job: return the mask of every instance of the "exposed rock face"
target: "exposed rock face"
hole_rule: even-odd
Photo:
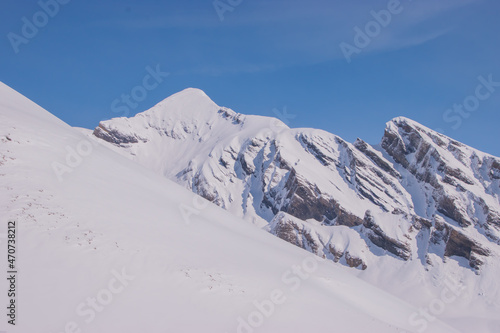
[[[305,249],[309,250],[313,253],[317,254],[321,244],[312,236],[311,231],[304,227],[304,223],[291,218],[284,214],[278,214],[273,221],[272,233],[284,240],[295,245]]]
[[[286,200],[286,204],[280,208],[280,211],[286,212],[293,216],[303,220],[307,220],[312,218],[318,221],[335,221],[337,225],[353,226],[362,225],[362,219],[344,209],[332,198],[329,195],[321,193],[317,186],[309,183],[305,180],[298,177],[294,169],[292,169],[285,184],[284,188],[287,192]],[[277,207],[271,206],[275,211]]]
[[[500,159],[480,152],[404,118],[397,118],[388,123],[380,146],[372,146],[359,139],[353,145],[325,131],[308,129],[290,129],[277,119],[239,114],[229,109],[219,107],[200,91],[190,90],[175,95],[147,111],[132,118],[119,118],[99,123],[93,135],[108,143],[110,147],[177,182],[233,213],[267,226],[270,232],[287,241],[319,255],[352,267],[365,268],[380,254],[394,256],[400,261],[421,259],[428,262],[428,252],[432,251],[440,256],[460,256],[468,259],[472,267],[477,268],[491,252],[487,248],[500,245]]]
[[[441,220],[435,221],[435,227],[433,228],[430,240],[434,244],[440,245],[442,247],[443,255],[447,257],[457,256],[462,257],[467,259],[470,267],[477,269],[483,264],[484,258],[491,255],[491,250],[486,246],[482,244]]]
[[[400,174],[386,159],[382,157],[380,152],[375,150],[374,148],[362,140],[358,138],[354,144],[355,147],[369,158],[379,167],[385,172],[389,173],[392,176],[396,178],[401,178]]]
[[[270,229],[271,233],[284,240],[320,256],[329,258],[336,262],[342,261],[350,267],[359,268],[363,270],[367,268],[362,252],[357,251],[360,249],[354,249],[355,254],[352,254],[339,242],[332,241],[330,237],[322,233],[314,223],[309,223],[282,212],[277,214],[270,224]]]
[[[398,240],[388,236],[376,222],[370,211],[367,211],[365,216],[363,225],[366,229],[365,233],[366,233],[369,239],[376,245],[401,258],[405,260],[410,259],[412,253],[411,250],[411,246],[409,243]]]
[[[139,142],[136,136],[132,134],[125,134],[114,128],[104,123],[102,123],[94,130],[93,135],[101,139],[111,143],[119,145],[124,144],[135,143]]]
[[[365,263],[359,258],[352,256],[351,255],[347,250],[345,253],[345,258],[346,262],[349,267],[354,267],[356,268],[361,267],[362,270],[365,270],[367,267]]]
[[[468,217],[464,207],[460,205],[457,198],[453,196],[443,195],[439,195],[442,193],[436,193],[436,197],[439,197],[436,208],[438,212],[458,222],[462,227],[466,227],[472,224]]]
[[[445,255],[449,257],[454,256],[458,256],[463,257],[469,260],[470,266],[474,268],[478,268],[483,263],[480,257],[488,256],[490,255],[490,251],[482,246],[477,242],[471,239],[462,233],[461,233],[454,229],[450,229],[448,233],[448,239],[446,245],[445,251]]]
[[[480,152],[405,118],[397,118],[388,124],[381,145],[390,156],[407,172],[422,184],[420,195],[425,197],[427,208],[431,215],[437,213],[441,214],[465,228],[472,226],[482,229],[490,240],[498,243],[500,235],[500,229],[498,225],[498,219],[500,208],[497,173],[500,159]]]
[[[288,192],[286,198],[287,203],[280,209],[302,220],[313,218],[319,221],[323,221],[324,219],[333,220],[338,216],[335,210],[335,201],[324,196],[316,186],[297,176],[296,172],[293,168],[285,184],[284,189]]]

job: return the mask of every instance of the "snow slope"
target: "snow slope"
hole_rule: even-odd
[[[359,270],[351,273],[419,307],[426,307],[444,291],[443,278],[448,276],[464,285],[460,298],[447,308],[452,323],[463,329],[467,324],[455,319],[467,313],[475,329],[494,320],[499,303],[498,276],[500,272],[498,239],[500,202],[500,189],[499,185],[500,159],[480,152],[430,130],[406,118],[397,118],[388,123],[381,145],[373,147],[359,139],[353,144],[325,131],[310,129],[290,129],[278,119],[239,114],[232,110],[218,106],[200,89],[187,89],[166,99],[150,109],[131,118],[118,118],[101,122],[90,137],[151,170],[182,185],[235,215],[264,228],[280,238],[322,257]]]
[[[323,330],[347,332],[414,332],[418,329],[408,321],[417,308],[353,276],[346,268],[316,259],[308,253],[238,219],[222,209],[201,199],[182,187],[95,143],[90,143],[85,135],[67,125],[5,85],[0,83],[0,205],[3,233],[9,220],[17,223],[17,262],[19,274],[17,284],[17,318],[15,326],[7,325],[4,316],[0,329],[10,332],[96,332],[301,332]],[[458,332],[437,319],[429,325],[428,332]],[[264,305],[265,315],[259,314],[254,301]],[[1,250],[5,259],[6,243],[1,242]],[[278,303],[271,312],[270,298]],[[245,326],[249,317],[255,327]],[[2,303],[7,304],[6,295],[2,291]],[[7,290],[5,280],[1,288]]]

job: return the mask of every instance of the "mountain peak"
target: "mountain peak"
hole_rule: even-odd
[[[195,118],[203,119],[209,116],[216,114],[220,107],[214,102],[210,98],[205,92],[200,89],[194,88],[187,88],[168,97],[154,106],[150,109],[142,113],[143,115],[162,118],[166,116],[177,119],[188,118]]]
[[[178,96],[189,97],[195,97],[197,96],[206,98],[210,99],[208,95],[202,90],[198,88],[188,87],[174,94],[167,98],[175,97],[174,96],[180,97]]]
[[[385,134],[386,136],[391,134],[396,135],[403,135],[405,136],[411,133],[418,134],[419,136],[423,135],[428,138],[425,140],[430,140],[439,145],[444,146],[448,142],[454,140],[441,133],[427,127],[411,119],[401,116],[393,119],[386,123]]]
[[[403,116],[399,116],[392,119],[388,122],[386,124],[387,128],[394,126],[399,127],[397,128],[408,126],[425,130],[426,131],[431,131],[430,129],[415,121],[409,118]]]
[[[187,101],[194,101],[198,103],[202,102],[204,104],[210,103],[211,104],[215,104],[207,94],[203,90],[196,88],[187,88],[170,96],[166,98],[158,104],[173,102],[178,103],[184,103]]]

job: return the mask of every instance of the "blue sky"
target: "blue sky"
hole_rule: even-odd
[[[217,103],[242,113],[275,116],[275,109],[295,115],[289,122],[290,127],[311,127],[324,129],[352,142],[359,137],[370,143],[379,143],[386,122],[397,116],[406,116],[479,149],[500,157],[500,86],[484,87],[483,81],[500,82],[500,19],[500,2],[492,0],[400,0],[383,1],[285,0],[219,0],[226,9],[220,18],[212,0],[174,1],[95,1],[61,0],[57,13],[45,20],[37,1],[5,0],[0,11],[0,80],[19,91],[71,125],[92,128],[101,120],[120,116],[112,106],[113,101],[141,85],[148,71],[157,67],[170,75],[129,108],[131,115],[149,108],[166,97],[187,87],[201,88]],[[341,43],[360,46],[348,63],[341,49]],[[355,27],[369,34],[367,46],[355,41]],[[35,20],[40,27],[36,33],[23,26],[26,20],[31,24]],[[383,26],[375,20],[372,10],[386,19]],[[466,101],[468,109],[453,109]],[[49,4],[56,0],[40,0]]]

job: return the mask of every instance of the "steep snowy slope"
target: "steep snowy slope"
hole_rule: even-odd
[[[34,332],[201,332],[298,332],[332,330],[346,332],[415,332],[422,327],[408,320],[418,312],[416,308],[353,276],[348,269],[319,259],[237,218],[166,179],[97,144],[91,143],[80,131],[73,129],[5,85],[0,83],[0,199],[1,233],[5,234],[8,221],[17,223],[17,239],[16,326],[8,325],[5,317],[1,322],[0,331],[29,333]],[[458,332],[438,320],[428,322],[428,332]],[[2,238],[1,247],[2,257],[6,258],[7,243]],[[6,293],[2,292],[2,304],[8,304]],[[484,321],[484,330],[494,322]],[[3,278],[2,290],[8,290]],[[1,266],[7,271],[5,259]],[[472,326],[478,321],[469,319]]]
[[[325,131],[310,129],[291,129],[275,118],[243,115],[217,105],[199,89],[187,89],[168,98],[152,108],[131,118],[120,118],[101,122],[92,134],[94,138],[142,165],[179,183],[236,215],[263,227],[280,238],[330,260],[359,269],[358,274],[365,279],[409,300],[418,298],[422,285],[439,290],[442,276],[452,276],[466,284],[464,304],[479,303],[472,308],[480,315],[488,314],[490,304],[499,304],[498,283],[500,248],[498,244],[500,197],[499,173],[500,159],[477,151],[404,118],[397,118],[388,123],[381,146],[372,146],[359,139],[353,144]],[[387,285],[386,280],[405,280],[405,287],[397,288]]]

